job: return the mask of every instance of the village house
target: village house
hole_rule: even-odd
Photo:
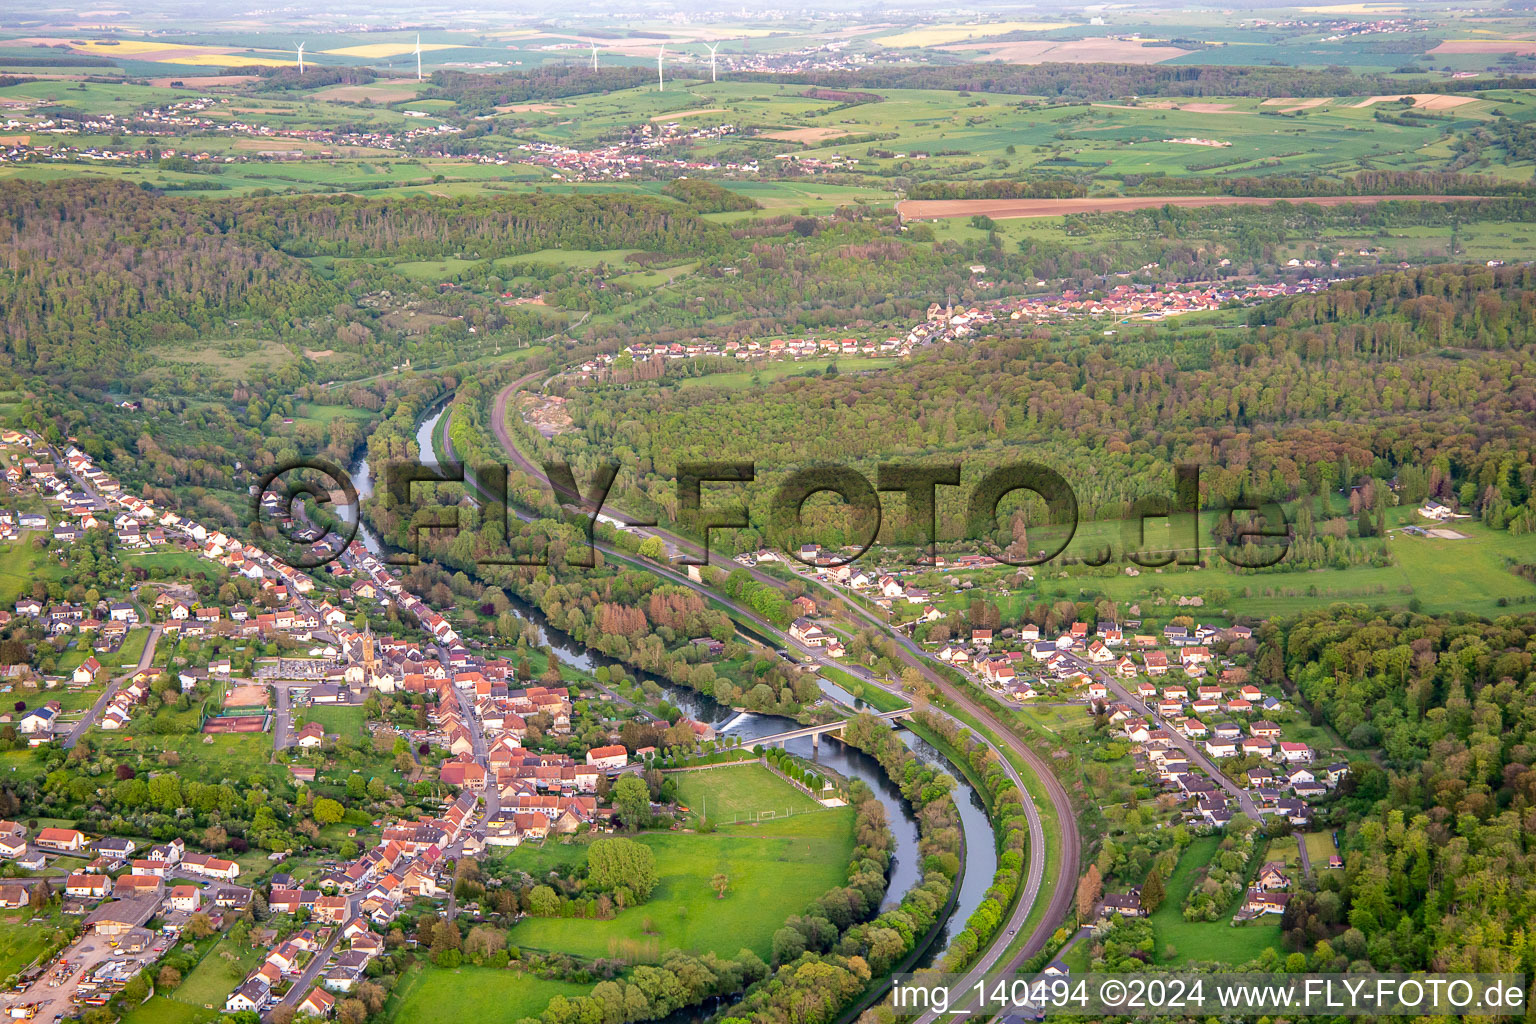
[[[1291,896],[1287,893],[1279,892],[1266,892],[1256,889],[1250,889],[1246,897],[1243,909],[1247,914],[1255,916],[1270,914],[1283,914]]]
[[[69,897],[87,899],[103,899],[112,891],[113,880],[107,874],[91,873],[73,873],[67,877],[64,892]]]
[[[35,840],[36,845],[43,849],[61,852],[78,852],[86,847],[86,838],[83,833],[73,829],[46,827],[41,830]]]
[[[1109,893],[1103,896],[1100,908],[1100,917],[1107,918],[1112,916],[1133,917],[1145,916],[1139,895],[1134,893],[1118,894]]]
[[[1285,865],[1277,861],[1266,862],[1261,868],[1256,883],[1257,888],[1263,892],[1273,892],[1289,890],[1291,884],[1291,880],[1284,870]]]
[[[590,749],[586,755],[586,764],[605,770],[613,770],[622,768],[627,764],[628,758],[626,747],[620,745],[609,745]]]
[[[170,905],[173,910],[188,912],[196,912],[201,904],[201,891],[194,885],[182,884],[172,888],[169,899]]]

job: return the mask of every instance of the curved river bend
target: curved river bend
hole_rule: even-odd
[[[537,628],[540,643],[549,646],[560,661],[588,674],[601,664],[616,668],[631,677],[641,676],[664,690],[665,700],[691,718],[711,725],[718,733],[738,737],[749,747],[754,739],[796,727],[798,723],[782,716],[736,711],[700,693],[644,673],[585,647],[551,626],[539,610],[511,595],[513,613]],[[954,797],[965,841],[964,872],[956,904],[938,936],[916,966],[928,966],[935,962],[983,899],[997,868],[995,839],[981,797],[940,751],[908,730],[899,729],[903,740],[923,762],[954,778]],[[840,742],[824,742],[814,754],[810,738],[790,740],[786,746],[791,753],[824,766],[845,778],[862,780],[884,805],[895,843],[883,909],[895,907],[919,879],[921,858],[917,820],[910,805],[872,757]],[[422,462],[435,465],[437,428],[447,409],[447,401],[430,409],[415,433]],[[354,463],[349,475],[362,500],[374,494],[374,479],[365,456]],[[862,710],[864,703],[824,678],[820,686],[831,700]],[[382,554],[384,545],[365,523],[359,523],[358,536],[369,551]]]

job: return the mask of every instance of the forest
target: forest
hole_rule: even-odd
[[[1315,69],[1226,65],[1159,65],[1054,63],[1011,65],[978,63],[946,66],[893,66],[796,74],[746,74],[741,77],[759,81],[794,82],[838,88],[885,88],[934,89],[1094,100],[1122,99],[1131,97],[1284,96],[1302,97],[1395,94],[1399,92],[1452,92],[1507,88],[1531,88],[1536,80],[1512,76],[1480,77],[1473,80],[1446,80],[1435,76],[1416,79],[1374,74],[1360,76],[1342,68]]]
[[[1373,480],[1413,479],[1402,499],[1455,498],[1494,527],[1532,530],[1532,413],[1536,396],[1529,383],[1536,279],[1529,268],[1445,267],[1403,271],[1343,282],[1321,293],[1281,298],[1249,311],[1234,330],[1211,324],[1143,329],[1108,345],[1068,327],[994,328],[985,340],[925,350],[897,368],[875,374],[800,375],[764,384],[750,404],[725,387],[595,386],[576,389],[566,408],[578,428],[544,443],[585,473],[599,453],[627,447],[638,457],[641,483],[621,501],[641,501],[670,518],[677,512],[671,469],[679,462],[727,459],[757,463],[757,483],[748,491],[754,531],[764,533],[775,482],[792,468],[820,460],[863,465],[891,457],[963,459],[969,480],[1025,452],[1069,478],[1085,518],[1120,518],[1143,493],[1169,493],[1175,463],[1200,464],[1203,504],[1215,508],[1255,493],[1282,500]],[[940,489],[940,536],[964,533],[958,489]]]
[[[1326,722],[1355,744],[1382,747],[1383,764],[1364,759],[1353,764],[1346,789],[1345,871],[1287,909],[1284,924],[1289,942],[1308,957],[1312,969],[1330,970],[1365,959],[1378,969],[1531,972],[1534,960],[1525,928],[1536,911],[1536,866],[1525,838],[1536,824],[1536,781],[1531,734],[1536,618],[1528,614],[1487,621],[1467,616],[1428,617],[1407,612],[1390,614],[1353,606],[1336,606],[1263,627],[1257,664],[1266,681],[1280,683],[1311,707],[1314,721]]]

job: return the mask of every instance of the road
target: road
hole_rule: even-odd
[[[1256,822],[1261,820],[1260,812],[1249,793],[1230,779],[1190,740],[1169,726],[1116,679],[1105,672],[1084,662],[1087,670],[1133,710],[1165,729],[1179,749],[1184,752],[1191,762],[1201,768],[1213,781],[1234,798],[1244,814]]]
[[[305,969],[284,997],[275,1004],[272,1009],[282,1006],[295,1007],[303,1000],[328,962],[341,940],[342,924],[331,925],[332,931],[330,940],[322,950],[316,952]],[[346,919],[350,920],[357,912],[357,895],[348,896],[348,913]],[[271,1020],[270,1009],[264,1019]]]
[[[1005,966],[1011,971],[1041,950],[1071,910],[1081,852],[1081,839],[1070,797],[1047,763],[994,715],[935,669],[931,661],[916,645],[858,603],[844,600],[839,602],[895,642],[901,661],[915,669],[954,705],[985,725],[1037,776],[1052,803],[1063,839],[1060,860],[1047,911],[1017,954]],[[1043,882],[1046,842],[1038,809],[1010,760],[1000,759],[1022,797],[1030,836],[1028,868],[1024,889],[1006,923],[959,987],[962,991],[999,964],[1014,935],[1022,928],[1038,900]],[[492,409],[492,428],[503,450],[523,472],[551,487],[543,471],[521,452],[507,428],[507,405],[511,395],[541,374],[533,373],[513,381],[497,394]],[[673,578],[744,615],[750,621],[762,624],[762,619],[666,567],[620,555],[605,544],[597,545],[609,557],[618,557]],[[640,537],[657,536],[672,550],[689,552],[695,558],[705,555],[701,546],[658,527],[632,527]],[[819,649],[793,644],[821,663],[841,666]],[[746,570],[760,582],[777,587],[784,586],[777,578],[750,568]],[[713,551],[709,559],[733,570],[739,566]],[[608,507],[604,511],[618,519],[633,521],[618,508]],[[844,597],[813,577],[810,582],[838,598]],[[928,1024],[936,1015],[919,1018],[919,1024]],[[769,625],[769,635],[783,635]]]
[[[272,679],[267,682],[274,689],[275,699],[274,730],[274,751],[279,752],[287,748],[293,742],[292,731],[292,714],[293,706],[291,689],[296,686],[311,690],[317,684],[318,680],[290,680]]]
[[[62,744],[65,749],[73,748],[99,717],[124,684],[135,675],[149,667],[154,658],[157,644],[162,634],[162,628],[159,624],[152,626],[143,651],[137,664],[126,672],[112,679],[97,700],[72,730]]]

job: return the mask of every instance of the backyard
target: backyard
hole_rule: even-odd
[[[1189,922],[1184,920],[1182,910],[1186,896],[1199,879],[1201,871],[1216,852],[1221,842],[1220,835],[1196,838],[1185,851],[1166,885],[1166,899],[1151,917],[1161,954],[1170,946],[1175,950],[1173,956],[1159,956],[1159,963],[1165,966],[1175,966],[1189,961],[1206,962],[1216,961],[1231,965],[1240,965],[1256,957],[1266,948],[1278,947],[1281,933],[1278,918],[1271,916],[1233,928],[1228,915],[1211,922]]]

